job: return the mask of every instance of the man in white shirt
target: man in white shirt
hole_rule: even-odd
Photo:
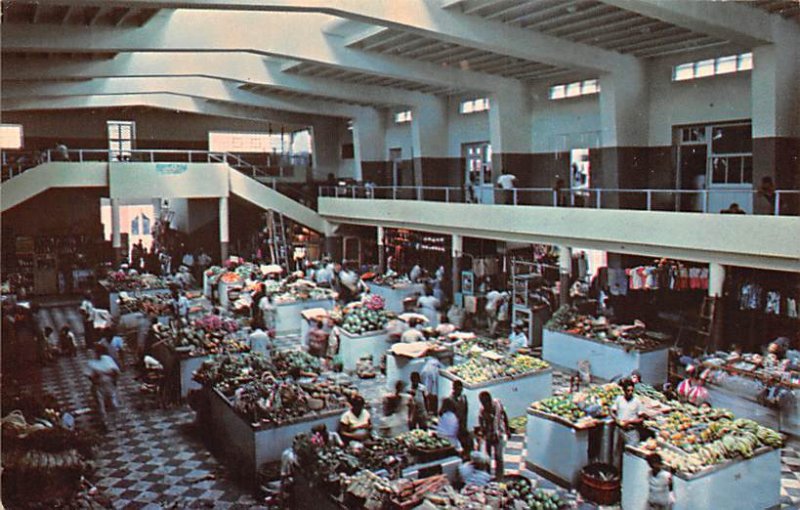
[[[509,346],[509,353],[512,354],[516,353],[520,349],[528,347],[528,339],[523,330],[523,326],[521,322],[514,322],[512,333],[509,336],[510,345]]]
[[[497,180],[497,186],[500,190],[500,204],[511,205],[513,204],[513,190],[516,186],[516,177],[512,174],[507,173],[505,168]]]
[[[422,275],[422,268],[417,264],[415,264],[409,272],[409,278],[413,283],[417,283],[421,277]]]
[[[628,379],[625,379],[619,383],[623,390],[623,395],[617,397],[610,410],[618,429],[618,447],[617,456],[621,459],[624,449],[626,445],[637,445],[640,441],[640,437],[638,428],[643,420],[644,406],[639,398],[634,395],[634,383]]]
[[[84,334],[84,339],[86,348],[90,349],[93,347],[95,339],[95,332],[94,323],[96,314],[94,306],[91,300],[91,295],[87,292],[80,306],[80,312],[83,318]]]

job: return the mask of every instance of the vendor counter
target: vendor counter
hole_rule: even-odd
[[[114,319],[119,319],[121,313],[119,303],[119,292],[110,291],[108,294],[108,303],[109,311]],[[132,297],[162,295],[167,295],[171,294],[171,290],[164,288],[158,289],[146,289],[142,290],[128,291],[127,294]]]
[[[636,369],[641,373],[643,382],[659,387],[667,381],[668,367],[669,345],[665,344],[650,350],[627,350],[619,344],[586,338],[561,331],[546,330],[543,335],[543,345],[542,358],[547,361],[573,371],[577,370],[579,361],[587,360],[591,363],[591,375],[606,380],[628,375]]]
[[[384,299],[385,304],[384,309],[388,311],[394,312],[399,314],[404,312],[404,299],[412,296],[416,294],[421,295],[424,291],[424,285],[410,283],[403,285],[392,286],[386,285],[380,285],[373,283],[369,283],[370,293],[380,296]]]
[[[331,298],[326,299],[304,300],[287,303],[275,303],[275,324],[276,336],[296,335],[301,333],[301,325],[304,320],[301,314],[302,311],[313,308],[322,308],[326,310],[331,310],[335,305],[335,300]]]
[[[443,367],[447,367],[452,366],[454,357],[452,350],[430,352],[425,356],[417,358],[411,358],[388,352],[386,360],[386,389],[390,391],[394,391],[396,382],[400,380],[404,381],[408,387],[410,383],[410,377],[413,372],[421,372],[425,364],[430,357],[434,357],[438,359]]]
[[[334,327],[333,334],[338,335],[339,341],[339,355],[342,361],[344,370],[350,372],[355,370],[357,363],[362,357],[371,356],[373,361],[373,365],[377,367],[379,365],[381,358],[386,352],[390,344],[388,332],[385,330],[370,332],[359,335],[352,334],[339,327]]]
[[[547,414],[530,407],[527,412],[526,438],[527,450],[525,461],[527,468],[554,482],[567,487],[575,488],[579,486],[581,470],[590,463],[590,435],[596,426],[591,424],[581,427],[553,415]]]
[[[222,393],[215,389],[205,388],[204,391],[209,401],[208,413],[203,419],[209,437],[213,440],[215,448],[232,473],[236,476],[252,483],[256,481],[257,472],[262,463],[279,461],[283,451],[291,446],[296,435],[309,432],[315,426],[325,424],[329,430],[336,430],[340,417],[346,409],[342,408],[316,413],[277,426],[251,423],[234,411],[232,404]]]
[[[153,355],[164,367],[166,377],[175,377],[179,388],[179,394],[181,399],[185,399],[191,390],[197,390],[202,388],[200,384],[193,380],[193,373],[202,366],[203,362],[211,358],[211,355],[190,356],[188,353],[177,351],[172,348],[162,344],[153,349]],[[177,368],[173,368],[176,363]],[[175,372],[171,373],[173,369]]]
[[[676,473],[673,477],[673,488],[675,500],[672,510],[745,510],[778,508],[780,500],[781,470],[780,453],[778,449],[760,448],[751,459],[738,459],[725,462],[695,474]],[[626,510],[647,510],[648,482],[650,469],[646,460],[647,452],[628,446],[623,455],[622,508]]]
[[[509,418],[523,416],[531,402],[549,397],[552,393],[552,368],[549,368],[513,377],[507,377],[476,384],[471,384],[462,380],[463,386],[463,394],[467,397],[468,407],[467,428],[471,430],[478,425],[478,416],[480,408],[479,394],[483,391],[488,391],[492,397],[501,401]],[[440,371],[438,396],[440,400],[449,397],[452,392],[453,382],[459,378],[444,369]]]

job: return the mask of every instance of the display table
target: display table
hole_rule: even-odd
[[[531,402],[544,399],[552,394],[552,367],[534,372],[513,377],[509,377],[473,384],[463,381],[463,394],[467,397],[468,407],[467,427],[469,431],[478,425],[478,416],[480,409],[479,394],[483,391],[489,391],[492,397],[501,401],[509,418],[523,416]],[[452,392],[453,382],[459,378],[443,369],[440,372],[438,396],[440,400],[449,397]]]
[[[527,450],[525,461],[527,468],[560,485],[572,488],[578,487],[581,469],[589,464],[589,437],[594,426],[581,427],[555,416],[547,414],[535,409],[529,408],[527,412],[526,438]]]
[[[762,447],[752,458],[727,461],[702,472],[690,475],[676,472],[673,477],[673,486],[675,502],[671,510],[744,510],[778,508],[780,499],[781,473],[780,450]],[[623,455],[622,507],[626,510],[647,510],[649,467],[646,460],[647,453],[628,445]]]
[[[301,313],[302,311],[313,308],[322,308],[326,310],[331,310],[335,305],[335,300],[331,298],[323,299],[305,300],[288,303],[275,303],[275,322],[276,336],[296,335],[301,333],[301,324],[303,320]]]
[[[384,310],[394,312],[399,314],[404,312],[404,299],[415,294],[422,294],[424,291],[424,285],[411,283],[395,286],[380,285],[373,283],[369,283],[370,293],[380,296],[385,300]]]
[[[397,355],[391,352],[387,352],[386,365],[386,388],[390,391],[394,391],[396,381],[401,380],[405,382],[407,386],[410,384],[410,375],[414,372],[421,372],[425,364],[430,357],[436,357],[445,368],[453,365],[454,354],[452,350],[444,350],[442,351],[435,351],[418,358],[410,358],[406,356]]]
[[[177,376],[177,383],[180,389],[180,396],[183,400],[187,397],[190,391],[201,389],[201,385],[193,380],[193,373],[207,360],[212,356],[207,354],[196,356],[191,356],[185,353],[178,352],[165,344],[161,344],[153,349],[153,355],[164,367],[167,372],[174,363],[178,363]]]
[[[209,401],[209,410],[206,418],[208,422],[203,424],[223,460],[234,475],[248,481],[255,482],[258,469],[265,462],[279,461],[283,451],[291,446],[296,435],[309,432],[314,426],[325,424],[329,430],[336,430],[339,420],[345,409],[336,409],[312,414],[277,427],[251,423],[235,412],[230,401],[216,389],[205,388]]]
[[[636,369],[641,373],[643,382],[659,387],[667,380],[669,345],[665,344],[650,350],[632,350],[626,351],[624,347],[615,343],[591,339],[560,331],[545,329],[543,335],[543,345],[542,358],[547,361],[573,371],[577,369],[579,360],[588,360],[591,365],[591,374],[607,381],[622,376],[627,376]]]
[[[339,341],[339,352],[343,365],[344,371],[355,371],[357,363],[359,359],[365,356],[371,356],[375,367],[380,363],[380,359],[387,350],[389,346],[389,336],[386,330],[371,332],[366,333],[362,335],[354,335],[339,327],[335,327],[332,334],[338,335]]]

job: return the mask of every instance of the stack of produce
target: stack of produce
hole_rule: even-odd
[[[749,419],[735,419],[729,411],[721,409],[703,409],[688,405],[672,402],[673,408],[670,412],[645,422],[645,425],[656,431],[656,437],[645,442],[644,447],[648,450],[658,451],[664,459],[666,464],[677,471],[685,473],[695,473],[731,459],[752,457],[757,449],[762,447],[779,448],[784,444],[780,434]]]
[[[227,352],[243,352],[249,350],[249,345],[240,337],[224,328],[220,329],[205,329],[199,325],[193,325],[176,329],[159,327],[153,330],[158,341],[164,341],[175,349],[182,352],[188,352],[190,356],[197,356]]]
[[[578,313],[577,309],[565,305],[558,309],[545,326],[548,330],[563,331],[567,333],[595,340],[619,344],[627,348],[650,349],[663,345],[664,338],[661,334],[647,331],[644,323],[638,320],[632,325],[611,325],[606,317],[597,317]]]
[[[335,299],[336,293],[330,289],[318,287],[315,283],[308,280],[300,279],[285,279],[280,281],[274,280],[267,280],[263,282],[265,293],[272,297],[274,304],[287,304],[301,301]]]
[[[439,491],[426,495],[426,508],[445,510],[465,509],[470,510],[558,510],[569,507],[568,499],[554,490],[547,490],[535,487],[527,478],[518,477],[504,482],[493,482],[483,486],[468,486],[463,488],[460,493],[449,487],[444,487]]]
[[[406,445],[411,451],[435,451],[449,448],[453,445],[448,440],[439,436],[434,431],[415,429],[401,435],[397,438]]]
[[[194,321],[194,328],[201,329],[206,332],[227,332],[232,333],[239,330],[239,323],[233,319],[224,318],[218,315],[212,314],[208,314],[199,318]]]
[[[107,277],[100,282],[103,287],[110,292],[117,292],[167,288],[167,282],[161,278],[151,274],[134,275],[130,275],[122,271],[109,272]]]
[[[351,304],[343,310],[338,309],[331,312],[331,317],[340,328],[348,333],[355,335],[360,335],[385,329],[390,316],[383,308],[376,309],[377,300],[371,298],[364,303],[359,303]]]
[[[482,356],[475,356],[470,358],[464,363],[452,366],[445,370],[469,384],[476,384],[507,377],[514,377],[539,371],[550,367],[548,363],[540,359],[528,355],[517,354],[496,359],[492,359]]]
[[[615,398],[623,393],[621,389],[617,384],[609,384],[602,386],[592,387],[584,391],[573,393],[567,393],[547,398],[532,404],[532,408],[545,413],[553,415],[576,425],[593,422],[594,418],[601,418],[609,415],[609,410]]]
[[[289,374],[296,370],[303,374],[320,374],[321,368],[319,358],[304,351],[291,350],[293,351],[278,351],[272,358],[272,362],[276,370],[281,374]]]
[[[216,388],[232,401],[234,409],[252,423],[260,422],[265,424],[278,425],[317,411],[321,412],[344,408],[349,388],[329,381],[297,382],[282,379],[280,373],[270,361],[258,354],[245,354],[243,355],[222,355],[206,361],[194,375],[194,379],[204,385]]]
[[[119,306],[120,314],[124,315],[131,313],[142,313],[146,315],[163,316],[167,316],[172,314],[172,300],[170,294],[166,292],[161,294],[156,294],[136,296],[120,296],[119,301]]]
[[[498,342],[495,340],[483,337],[473,337],[459,342],[455,347],[455,353],[465,357],[477,355],[483,353],[481,352],[496,350],[498,347]],[[449,335],[453,337],[457,335]]]

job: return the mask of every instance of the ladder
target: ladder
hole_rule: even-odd
[[[684,328],[683,325],[679,333],[679,340],[683,329],[686,329],[696,334],[694,347],[699,351],[706,352],[710,350],[716,350],[715,318],[716,318],[717,297],[704,296],[697,319],[697,325],[694,327],[689,326]]]
[[[269,243],[270,255],[272,263],[279,265],[288,273],[290,269],[289,264],[289,257],[284,218],[281,213],[277,213],[270,208],[267,212],[267,226],[269,238]]]

